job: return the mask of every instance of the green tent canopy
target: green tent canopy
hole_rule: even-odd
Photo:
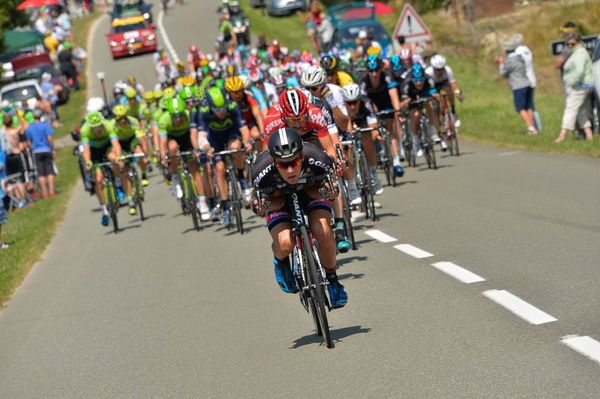
[[[43,38],[40,34],[35,31],[31,30],[24,31],[18,30],[5,31],[4,35],[5,53],[13,53],[25,48],[33,47],[43,44]]]

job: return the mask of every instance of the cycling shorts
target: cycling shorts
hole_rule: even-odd
[[[228,147],[228,143],[232,141],[241,139],[241,135],[239,131],[234,129],[223,132],[215,133],[209,132],[208,136],[208,140],[210,145],[214,150],[216,152],[225,151]]]
[[[99,163],[107,161],[107,156],[111,149],[111,143],[109,142],[100,147],[94,147],[90,146],[91,161],[94,163]]]
[[[291,204],[286,203],[280,210],[267,212],[266,217],[266,224],[270,232],[275,226],[281,223],[287,223],[292,224],[293,212],[291,208]],[[299,192],[299,199],[300,205],[305,213],[308,215],[313,211],[321,209],[332,212],[332,202],[323,198],[315,199],[311,198],[304,192]]]
[[[127,139],[119,139],[119,141],[123,153],[133,153],[136,146],[140,145],[139,139],[137,137],[133,136]]]
[[[193,147],[191,142],[191,138],[190,134],[184,134],[180,136],[174,136],[168,135],[168,141],[172,140],[176,142],[177,143],[179,147],[179,151],[189,151],[193,150]]]

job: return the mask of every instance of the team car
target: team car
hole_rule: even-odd
[[[109,47],[111,51],[113,58],[118,58],[131,55],[157,51],[157,38],[155,28],[153,24],[147,22],[143,16],[133,16],[135,17],[119,18],[112,21],[111,32],[107,34]]]
[[[113,8],[111,14],[111,19],[123,18],[140,15],[144,17],[147,22],[151,23],[153,22],[152,15],[152,4],[147,3],[142,0],[115,0]]]

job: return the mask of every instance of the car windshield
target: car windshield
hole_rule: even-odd
[[[40,80],[43,73],[49,73],[54,76],[55,72],[53,65],[44,65],[37,67],[31,68],[17,72],[16,72],[15,76],[15,80],[20,81],[30,79],[35,79]]]
[[[129,25],[115,26],[113,28],[113,32],[116,33],[123,33],[131,31],[134,31],[147,28],[145,22],[138,22],[140,23],[128,24]]]
[[[2,101],[6,100],[10,103],[15,103],[35,97],[37,93],[35,86],[31,85],[29,86],[25,86],[6,91],[2,93]]]
[[[384,41],[388,40],[388,35],[384,29],[381,25],[370,25],[366,26],[359,26],[341,27],[341,35],[342,43],[347,44],[353,44],[358,36],[359,31],[363,30],[367,31],[367,32],[370,37],[372,36],[375,41]]]

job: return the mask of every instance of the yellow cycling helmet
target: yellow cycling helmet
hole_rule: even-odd
[[[159,100],[162,98],[163,94],[162,90],[155,90],[151,93],[153,94],[153,98],[158,101]]]
[[[177,61],[176,63],[176,67],[179,69],[184,69],[185,67],[185,63],[182,61]]]
[[[195,83],[195,79],[191,76],[186,76],[182,78],[181,82],[182,86],[186,87],[190,87],[194,85]]]
[[[225,87],[226,91],[231,92],[237,92],[243,89],[244,87],[244,83],[242,79],[238,76],[234,76],[227,78],[225,82]]]
[[[199,66],[202,67],[208,66],[209,62],[207,61],[209,60],[203,59],[201,61],[200,59]]]
[[[131,87],[127,87],[125,91],[125,94],[128,99],[132,99],[136,97],[137,96],[137,92],[135,88]]]
[[[117,105],[113,107],[112,111],[115,117],[115,119],[119,119],[123,118],[127,116],[128,108],[128,106],[122,105]]]
[[[144,94],[144,98],[146,102],[150,103],[154,101],[155,101],[154,94],[152,91],[146,91]]]
[[[176,93],[174,88],[172,87],[168,87],[164,89],[163,93],[163,97],[168,98],[172,98],[174,97]]]
[[[376,56],[380,56],[381,54],[381,48],[376,46],[370,46],[366,51],[367,56],[372,56],[372,55]]]

